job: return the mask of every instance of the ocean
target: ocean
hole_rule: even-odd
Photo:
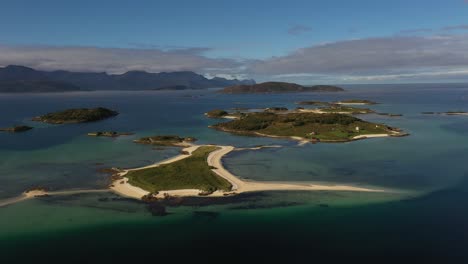
[[[468,260],[468,164],[468,116],[425,115],[421,112],[468,111],[468,85],[434,84],[428,85],[414,84],[410,85],[345,85],[347,92],[255,95],[219,95],[215,90],[129,92],[125,91],[85,92],[54,94],[0,94],[0,128],[20,124],[35,126],[33,130],[18,134],[0,133],[0,199],[10,198],[33,186],[45,186],[52,190],[106,188],[110,178],[98,169],[112,167],[136,167],[153,163],[178,154],[180,149],[172,147],[160,148],[135,144],[131,140],[144,136],[166,134],[197,137],[200,144],[208,143],[246,147],[261,145],[279,145],[283,147],[232,152],[223,160],[227,169],[242,178],[263,181],[302,181],[384,188],[386,193],[321,192],[272,192],[243,194],[233,198],[205,199],[187,199],[166,205],[167,216],[159,216],[146,204],[107,193],[44,197],[0,208],[0,262],[17,263],[38,259],[80,261],[108,261],[112,259],[125,259],[154,261],[191,259],[199,262],[264,261],[292,263],[358,259],[362,261],[399,263],[412,262],[462,263]],[[403,114],[400,118],[370,114],[358,116],[363,119],[401,128],[411,136],[400,138],[378,138],[345,143],[325,143],[301,145],[289,140],[233,135],[207,128],[220,120],[207,119],[203,113],[213,109],[280,107],[295,108],[295,102],[309,100],[334,101],[353,98],[377,101],[371,108],[380,112]],[[104,106],[120,112],[117,117],[94,123],[59,125],[38,124],[29,120],[34,116],[68,108]],[[103,130],[132,132],[136,135],[113,138],[88,137],[85,133]]]

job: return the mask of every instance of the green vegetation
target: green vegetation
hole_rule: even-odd
[[[20,126],[16,126],[7,128],[0,128],[0,131],[9,132],[14,132],[12,133],[20,132],[24,132],[32,129],[34,127],[31,127],[23,125],[18,125]]]
[[[214,125],[213,128],[219,129],[224,131],[252,135],[259,135],[289,137],[298,137],[315,140],[328,141],[347,141],[351,140],[356,136],[370,134],[386,134],[394,132],[395,130],[382,124],[370,123],[346,114],[326,113],[295,113],[279,114],[263,112],[264,113],[249,113],[240,119]]]
[[[347,100],[343,100],[338,102],[338,103],[345,104],[365,104],[370,105],[377,104],[376,102],[368,100],[356,99],[349,99]]]
[[[136,186],[153,193],[163,190],[194,189],[202,190],[204,194],[212,193],[217,190],[230,191],[232,186],[227,180],[215,174],[207,163],[207,158],[210,153],[218,148],[214,146],[202,146],[193,152],[191,156],[173,163],[161,165],[157,167],[129,172],[126,176],[129,180],[129,184]]]
[[[54,124],[75,123],[91,122],[106,119],[118,115],[118,112],[108,109],[100,107],[90,109],[88,108],[70,109],[63,111],[51,113],[33,118],[32,121],[37,121]]]
[[[136,143],[145,144],[164,146],[182,146],[187,145],[187,142],[193,142],[198,140],[192,137],[185,137],[185,138],[173,135],[157,135],[159,136],[144,137],[133,141]]]
[[[374,111],[368,108],[361,108],[348,106],[332,104],[328,107],[318,109],[323,112],[332,113],[338,113],[357,114],[363,114],[374,113]]]
[[[227,112],[223,110],[215,109],[217,110],[212,110],[206,113],[207,116],[211,118],[221,118],[229,114],[227,113],[229,112]]]

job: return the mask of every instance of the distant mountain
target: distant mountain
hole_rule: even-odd
[[[279,82],[265,82],[265,83],[246,85],[238,85],[227,87],[220,91],[221,93],[232,94],[260,93],[279,93],[302,92],[332,92],[345,91],[342,88],[334,86],[327,85],[305,86],[293,83]]]
[[[0,69],[0,92],[37,92],[83,90],[148,90],[171,89],[199,89],[221,87],[244,84],[255,84],[254,80],[230,80],[218,77],[210,79],[190,71],[173,72],[151,73],[143,71],[130,71],[123,74],[109,74],[102,72],[73,72],[60,70],[58,71],[39,71],[27,67],[11,65]]]

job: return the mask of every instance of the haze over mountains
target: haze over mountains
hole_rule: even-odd
[[[188,71],[172,72],[150,73],[143,71],[130,71],[123,74],[108,74],[104,72],[73,72],[61,70],[57,71],[42,71],[22,66],[11,65],[0,69],[0,92],[60,92],[84,90],[162,90],[201,89],[246,84],[255,84],[255,80],[231,80],[217,77],[210,79],[196,73]]]

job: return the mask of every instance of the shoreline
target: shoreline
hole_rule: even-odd
[[[35,198],[40,197],[55,196],[66,195],[70,195],[86,193],[99,193],[110,192],[110,190],[108,189],[87,189],[89,190],[83,189],[72,190],[52,191],[47,191],[42,189],[38,189],[36,190],[31,190],[23,192],[20,196],[9,198],[4,200],[0,200],[0,208],[6,206],[24,201]]]
[[[218,175],[231,183],[232,187],[230,191],[224,192],[219,190],[207,195],[198,195],[203,191],[196,189],[164,190],[159,191],[157,195],[152,196],[156,198],[164,198],[168,196],[185,197],[220,197],[249,192],[276,191],[342,191],[365,192],[387,192],[382,189],[374,189],[359,187],[348,185],[326,185],[310,183],[306,182],[302,183],[294,182],[272,182],[246,181],[234,175],[225,168],[222,162],[222,158],[229,153],[237,149],[232,146],[216,146],[220,148],[215,150],[208,155],[207,164],[213,167],[212,171]],[[130,169],[117,173],[122,179],[114,180],[110,188],[114,192],[125,197],[141,200],[143,196],[150,194],[150,192],[130,184],[125,176],[130,171],[139,170],[153,167],[178,161],[188,157],[201,145],[196,145],[182,150],[189,152],[189,155],[179,155],[172,158],[143,167]]]
[[[409,133],[394,131],[388,131],[391,133],[381,134],[370,134],[358,135],[348,139],[338,140],[320,140],[314,141],[314,140],[301,137],[297,136],[280,136],[265,134],[258,132],[244,132],[229,130],[228,129],[209,126],[211,128],[221,131],[225,132],[239,135],[252,136],[256,136],[274,138],[290,140],[298,141],[298,146],[302,146],[308,143],[344,143],[371,138],[384,137],[401,137],[408,136]]]

